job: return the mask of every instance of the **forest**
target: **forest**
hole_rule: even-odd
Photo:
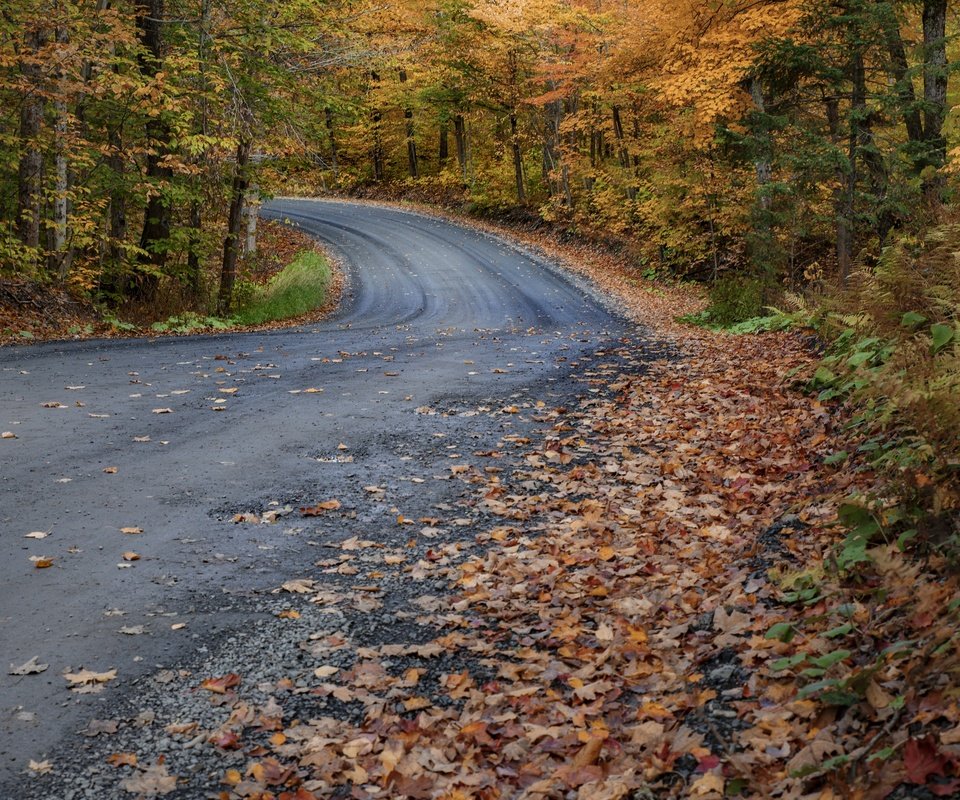
[[[627,245],[639,272],[733,283],[745,319],[782,293],[846,279],[859,268],[872,266],[890,243],[919,237],[946,218],[953,187],[950,75],[955,21],[946,0],[684,0],[440,0],[436,2],[181,0],[18,0],[6,4],[0,26],[0,256],[4,274],[63,284],[111,308],[164,295],[185,307],[229,314],[242,268],[249,212],[262,197],[280,193],[392,191],[456,203],[471,213],[539,219],[561,230]]]

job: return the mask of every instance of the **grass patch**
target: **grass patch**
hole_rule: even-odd
[[[694,313],[681,316],[677,318],[678,322],[693,325],[714,331],[725,331],[729,333],[742,335],[781,331],[786,330],[798,324],[796,319],[790,315],[770,308],[771,314],[753,317],[733,324],[725,324],[717,322],[713,319],[709,309]]]
[[[319,253],[312,251],[304,251],[297,256],[293,262],[276,275],[264,286],[255,288],[248,299],[243,302],[233,319],[238,325],[253,325],[296,317],[321,307],[326,301],[331,279],[331,270],[325,258]]]

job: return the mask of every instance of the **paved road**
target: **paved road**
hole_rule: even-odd
[[[561,392],[568,366],[620,332],[622,325],[580,289],[538,260],[490,236],[412,213],[340,202],[276,201],[263,214],[288,219],[329,244],[349,266],[349,283],[341,310],[321,325],[275,332],[205,337],[57,343],[0,349],[0,430],[14,432],[18,438],[0,440],[0,639],[0,782],[23,773],[27,758],[40,759],[91,717],[102,716],[137,677],[174,665],[218,636],[248,624],[240,604],[219,601],[271,585],[300,561],[305,544],[275,527],[232,525],[232,514],[336,497],[365,484],[399,485],[405,465],[425,458],[425,438],[446,435],[427,428],[423,408],[468,408]],[[80,666],[98,671],[117,667],[119,677],[101,694],[69,693],[62,672]],[[483,438],[485,422],[468,414],[458,419],[460,437]],[[49,668],[41,674],[14,677],[6,672],[36,656]],[[54,566],[36,570],[30,556],[50,557]],[[447,457],[439,443],[428,454],[435,460]],[[413,500],[415,483],[397,496]],[[34,531],[50,532],[44,539],[24,538]],[[136,551],[140,560],[124,561],[126,551]]]

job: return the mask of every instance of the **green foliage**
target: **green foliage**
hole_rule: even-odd
[[[854,289],[838,298],[846,312],[827,315],[821,332],[833,342],[809,384],[823,400],[841,398],[855,406],[854,431],[862,438],[857,449],[892,479],[907,508],[925,510],[934,517],[954,514],[960,506],[960,356],[960,226],[952,225],[934,229],[923,244],[907,239],[888,248],[875,269],[857,274]],[[866,558],[867,521],[851,518],[849,528],[862,533],[849,539],[841,563],[853,564]],[[915,539],[930,544],[927,527],[913,518],[900,523],[897,534],[902,544]],[[960,536],[960,530],[938,537],[941,544]]]
[[[710,289],[709,296],[710,304],[707,310],[710,319],[713,323],[723,326],[728,326],[761,316],[763,307],[765,288],[763,282],[757,279],[735,275],[724,275],[716,280]]]
[[[714,321],[709,309],[679,317],[677,321],[702,327],[710,330],[723,331],[737,335],[747,335],[781,331],[808,324],[806,318],[801,315],[788,314],[769,308],[773,312],[764,316],[753,317],[737,323],[726,325]]]
[[[170,332],[182,334],[189,334],[207,330],[226,330],[232,326],[232,321],[212,316],[202,316],[193,312],[188,312],[183,314],[172,316],[163,321],[156,322],[151,325],[151,330],[157,332]]]
[[[323,306],[326,300],[331,276],[329,265],[321,255],[311,250],[300,254],[296,259],[265,286],[256,290],[247,304],[239,308],[235,320],[241,324],[257,324],[296,317]]]
[[[133,332],[138,330],[138,326],[136,324],[125,321],[122,320],[110,313],[105,313],[102,320],[115,331],[124,332]]]

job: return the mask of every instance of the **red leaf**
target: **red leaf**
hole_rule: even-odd
[[[695,771],[698,773],[705,773],[714,769],[720,765],[720,759],[716,756],[711,754],[711,755],[706,756],[700,760]]]
[[[946,759],[938,750],[933,737],[929,736],[922,740],[912,739],[907,742],[904,748],[904,763],[908,781],[915,784],[924,785],[931,775],[945,776],[945,769]]]
[[[226,730],[222,730],[216,732],[209,737],[208,741],[215,746],[224,750],[236,750],[242,748],[239,735],[234,731]]]

